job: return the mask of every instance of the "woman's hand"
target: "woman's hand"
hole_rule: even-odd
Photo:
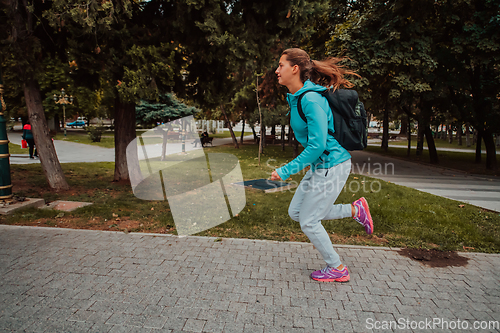
[[[274,180],[272,181],[277,180],[282,181],[281,177],[279,175],[276,170],[272,172],[271,176],[271,180]]]

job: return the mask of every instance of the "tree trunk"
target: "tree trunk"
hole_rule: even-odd
[[[298,140],[296,140],[293,130],[292,132],[293,140],[292,138],[293,146],[293,157],[296,158],[299,154],[299,147],[298,149],[299,144]]]
[[[243,145],[244,138],[245,132],[245,120],[243,117],[242,122],[243,120],[242,129],[242,130],[240,138],[240,144]]]
[[[381,148],[385,151],[389,150],[388,149],[389,129],[389,114],[388,105],[386,104],[383,117],[383,135],[382,139]]]
[[[481,150],[482,134],[480,131],[476,130],[476,150],[475,159],[475,163],[481,163]]]
[[[262,126],[262,121],[260,124],[259,138],[259,142],[258,159],[259,165],[260,167],[261,160],[261,156],[263,153],[264,144],[265,140],[265,133],[264,126]],[[262,117],[261,118],[262,120]]]
[[[281,125],[281,143],[282,151],[285,151],[285,126],[283,125]]]
[[[470,124],[467,122],[465,125],[466,141],[466,146],[469,147],[471,146],[470,129]]]
[[[39,85],[32,75],[33,71],[37,64],[30,61],[37,62],[29,57],[37,50],[37,46],[33,46],[34,39],[30,38],[34,33],[34,24],[32,11],[30,7],[33,3],[26,1],[2,1],[2,4],[9,7],[10,12],[7,16],[11,16],[11,27],[10,31],[3,31],[9,35],[9,43],[14,47],[19,49],[18,51],[26,53],[26,58],[20,60],[21,65],[17,66],[18,74],[23,81],[23,87],[25,100],[35,143],[40,160],[42,168],[50,188],[56,191],[65,190],[69,189],[52,141],[50,137],[48,126],[42,103],[42,98]],[[1,19],[7,20],[5,14]]]
[[[52,141],[50,137],[49,131],[42,104],[42,100],[40,90],[37,82],[33,79],[27,79],[24,84],[24,94],[31,126],[37,151],[40,159],[41,165],[49,185],[53,189],[57,191],[66,190],[70,188],[66,180]]]
[[[54,117],[54,123],[55,129],[54,129],[56,134],[60,132],[61,130],[59,115],[57,114],[55,114]]]
[[[127,160],[126,150],[128,145],[136,138],[136,134],[135,103],[122,102],[118,96],[115,100],[115,169],[113,181],[121,181],[130,180],[129,170]],[[140,168],[136,169],[138,165],[130,168],[132,172],[140,172]],[[130,153],[137,155],[137,146]]]
[[[292,143],[293,131],[291,125],[289,125],[288,130],[288,145],[291,146],[292,146],[293,142]]]
[[[276,125],[273,125],[271,129],[271,135],[273,136],[272,141],[273,146],[275,143],[276,129]]]
[[[262,149],[265,147],[266,147],[266,137],[265,139],[266,133],[266,128],[261,123],[260,132],[260,142]],[[263,152],[262,150],[261,153]]]
[[[261,155],[263,152],[263,145],[265,137],[262,135],[263,123],[262,113],[260,105],[260,101],[258,93],[259,89],[259,85],[258,80],[259,76],[257,74],[256,81],[256,98],[259,112],[259,116],[260,136],[259,144],[258,157],[258,162],[260,167],[261,161]],[[264,134],[265,136],[265,131],[264,130]]]
[[[401,122],[400,133],[398,134],[403,135],[407,135],[408,131],[408,126],[407,121],[408,123],[408,118],[406,117],[402,117]]]
[[[162,148],[161,157],[161,161],[164,161],[166,158],[166,150],[168,135],[168,131],[166,131],[166,132],[162,130]]]
[[[417,138],[417,142],[416,155],[418,156],[422,155],[423,150],[424,136],[424,130],[425,130],[422,119],[421,121],[420,119],[418,125]]]
[[[254,142],[257,142],[257,144],[259,140],[258,135],[255,130],[255,128],[252,124],[251,127],[253,134],[254,138]]]
[[[239,146],[233,130],[232,127],[231,123],[226,113],[222,104],[220,105],[221,109],[221,110],[224,116],[230,132],[234,146],[237,149],[239,149]]]
[[[451,123],[448,126],[448,141],[451,145],[453,142],[453,127]]]
[[[497,167],[496,154],[496,148],[494,140],[493,135],[489,130],[486,130],[483,135],[483,138],[485,145],[487,157],[486,155],[486,168],[492,170],[496,169]]]
[[[408,158],[411,154],[411,119],[409,114],[408,113],[407,120],[407,127],[408,125],[407,135],[408,143],[407,154]]]
[[[153,131],[162,136],[162,144],[161,157],[161,161],[164,161],[166,158],[166,150],[168,135],[168,129],[165,131],[163,127],[158,127],[154,129],[155,130]]]
[[[463,125],[460,121],[459,124],[457,126],[457,137],[458,145],[461,146],[462,146],[463,142],[462,137],[462,129]]]
[[[424,132],[427,143],[428,149],[429,150],[430,162],[432,164],[438,164],[438,156],[433,136],[432,135],[432,131],[430,127],[429,126],[425,126]]]

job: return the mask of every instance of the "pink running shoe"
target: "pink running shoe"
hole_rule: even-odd
[[[373,221],[370,212],[368,204],[365,198],[361,197],[360,199],[356,200],[353,204],[357,209],[357,214],[354,218],[357,222],[364,226],[365,228],[366,233],[370,235],[373,233]]]
[[[311,273],[311,278],[317,281],[326,282],[347,282],[350,280],[350,276],[347,267],[345,267],[341,270],[331,267],[327,266],[320,270]]]

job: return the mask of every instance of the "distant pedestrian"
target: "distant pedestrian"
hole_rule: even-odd
[[[32,128],[29,122],[29,121],[24,125],[23,130],[22,138],[27,142],[29,149],[29,153],[30,159],[38,158],[37,150],[35,146],[35,143],[32,131]]]
[[[206,131],[202,133],[201,138],[201,142],[203,148],[209,141],[209,135],[207,131]]]
[[[330,88],[335,90],[342,86],[348,88],[354,86],[343,75],[358,75],[337,64],[340,58],[330,58],[323,61],[312,60],[304,50],[294,48],[285,50],[280,59],[276,73],[280,84],[288,88],[287,100],[291,108],[291,126],[297,139],[305,148],[299,156],[284,166],[274,171],[271,176],[271,180],[285,180],[308,166],[311,166],[300,183],[289,206],[289,214],[292,219],[299,222],[302,230],[327,262],[326,267],[311,274],[311,278],[318,281],[329,281],[346,282],[351,279],[347,267],[343,265],[333,246],[329,236],[320,221],[324,220],[341,219],[347,217],[352,217],[363,226],[368,234],[373,234],[373,223],[366,198],[361,198],[350,204],[334,204],[348,178],[351,168],[351,154],[341,146],[333,136],[328,134],[328,130],[334,131],[333,117],[327,99],[318,93],[305,94],[302,99],[302,109],[307,119],[307,124],[301,119],[297,109],[297,102],[300,95],[307,91],[320,92]]]

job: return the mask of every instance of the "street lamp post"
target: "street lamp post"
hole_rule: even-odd
[[[65,105],[68,104],[73,104],[73,96],[67,96],[65,92],[64,88],[61,89],[61,93],[59,96],[55,94],[54,94],[53,98],[56,104],[62,104],[63,106],[63,121],[64,135],[66,138],[66,130],[65,111]]]

